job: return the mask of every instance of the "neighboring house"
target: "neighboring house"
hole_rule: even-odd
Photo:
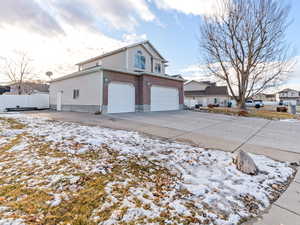
[[[198,81],[193,80],[186,82],[184,85],[185,104],[189,107],[193,107],[197,104],[199,104],[203,106],[207,106],[210,104],[217,104],[221,106],[227,106],[228,102],[230,99],[227,88],[226,86],[218,86],[214,83],[209,81]]]
[[[278,92],[277,96],[279,101],[288,104],[295,104],[300,105],[300,93],[299,91],[288,88],[287,88],[283,90],[279,92]]]
[[[10,92],[10,86],[0,86],[0,95],[4,94],[5,93]]]
[[[270,94],[260,93],[256,95],[253,97],[253,100],[261,100],[267,102],[276,102],[277,98],[276,100],[276,94]]]
[[[26,82],[28,81],[21,83],[21,93],[22,95],[41,94],[48,94],[49,92],[49,85],[44,83],[34,82]],[[18,95],[19,93],[19,84],[15,83],[10,85],[10,92],[5,93],[5,94],[10,95]]]
[[[183,79],[177,75],[173,77],[165,74],[166,61],[162,56],[153,46],[149,41],[144,41],[116,50],[82,62],[77,64],[79,71],[69,75],[61,77],[52,81],[50,85],[50,102],[51,108],[59,110],[68,111],[96,112],[109,113],[134,112],[137,111],[155,111],[178,110],[183,108]]]

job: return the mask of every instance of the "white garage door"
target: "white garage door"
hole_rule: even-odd
[[[108,113],[117,113],[130,112],[134,112],[135,110],[135,89],[133,85],[129,83],[110,82],[108,88]]]
[[[158,86],[152,86],[151,89],[151,111],[162,111],[175,110],[179,110],[179,93],[177,88],[173,88]]]

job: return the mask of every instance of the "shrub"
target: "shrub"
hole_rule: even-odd
[[[281,106],[282,107],[277,107],[276,110],[278,112],[287,112],[288,111],[287,107]]]

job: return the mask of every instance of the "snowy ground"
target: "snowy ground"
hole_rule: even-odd
[[[114,130],[30,117],[23,114],[2,114],[0,118],[0,224],[103,224],[198,224],[229,225],[238,224],[257,215],[274,201],[287,188],[287,184],[295,171],[285,163],[277,162],[263,156],[251,155],[259,167],[260,173],[256,176],[246,175],[238,171],[233,163],[234,155],[220,151],[208,150],[180,143],[157,140],[142,136],[135,132]]]

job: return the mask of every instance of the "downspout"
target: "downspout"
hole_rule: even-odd
[[[104,84],[103,85],[104,81],[103,71],[101,68],[100,73],[100,94],[99,92],[100,96],[100,103],[99,101],[100,105],[100,111],[101,113],[103,109],[102,105],[103,106],[104,88],[103,90]]]
[[[126,64],[126,70],[130,69],[129,68],[129,64],[128,60],[129,62],[128,57],[128,47],[126,50],[126,54],[125,52],[126,56],[126,60],[125,58]]]
[[[153,57],[151,57],[151,73],[153,73],[153,65],[154,67],[153,62]]]

